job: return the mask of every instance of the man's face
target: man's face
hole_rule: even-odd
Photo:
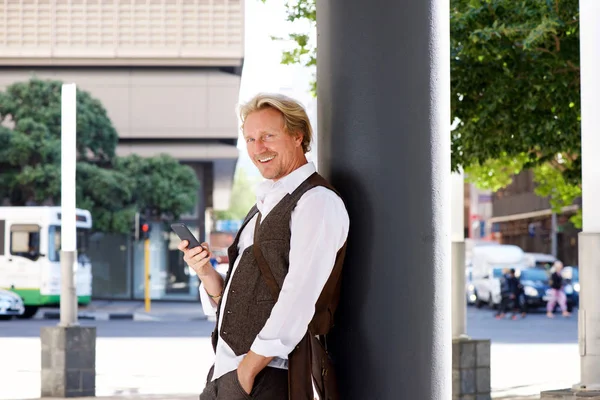
[[[270,107],[250,114],[245,119],[243,132],[247,147],[248,154],[265,179],[277,180],[287,175],[307,162],[302,149],[302,135],[291,135],[285,131],[284,118],[280,112]]]

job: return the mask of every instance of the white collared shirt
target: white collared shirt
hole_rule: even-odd
[[[278,300],[275,304],[269,318],[251,346],[253,352],[266,357],[275,357],[268,366],[287,369],[287,357],[303,337],[314,314],[316,302],[333,268],[337,253],[346,240],[349,227],[349,218],[343,202],[335,193],[325,187],[316,187],[309,190],[301,197],[291,215],[290,225],[291,235],[288,272],[284,280]],[[288,193],[292,193],[296,188],[316,171],[313,163],[307,163],[276,182],[268,180],[257,186],[257,206],[264,220],[268,214]],[[237,368],[245,355],[237,356],[224,340],[218,339],[213,380]],[[253,244],[254,230],[257,216],[254,216],[246,225],[240,234],[238,245],[238,254],[242,254],[245,249]],[[215,315],[216,308],[201,284],[200,293],[203,309],[206,315]],[[230,285],[241,258],[239,255],[234,263],[232,275],[221,300],[226,304]],[[220,331],[222,323],[222,313],[217,323]]]

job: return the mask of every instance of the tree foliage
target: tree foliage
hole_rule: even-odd
[[[0,115],[4,120],[8,115],[15,122],[29,119],[46,127],[51,137],[60,139],[61,127],[61,92],[62,82],[42,80],[34,78],[26,82],[17,82],[7,87],[5,92],[0,95]],[[118,135],[101,103],[87,92],[78,90],[76,95],[77,109],[77,148],[79,160],[99,162],[109,162],[115,155],[115,151],[118,140]]]
[[[156,157],[145,158],[135,155],[116,158],[114,164],[114,170],[128,176],[133,180],[132,190],[133,194],[133,201],[141,210],[145,210],[155,217],[161,216],[171,219],[177,219],[181,214],[192,211],[196,202],[199,185],[195,173],[191,167],[182,165],[172,157],[164,154]]]
[[[453,0],[451,14],[451,63],[452,117],[460,121],[453,134],[452,147],[453,165],[483,164],[487,159],[496,159],[502,152],[511,157],[527,155],[525,168],[546,163],[556,163],[556,154],[565,153],[573,158],[572,169],[563,171],[567,180],[580,182],[580,120],[578,0],[528,0],[517,2],[509,0]]]
[[[273,37],[274,40],[287,41],[293,44],[290,48],[283,51],[281,63],[287,65],[298,64],[307,67],[316,67],[317,60],[316,43],[313,41],[309,32],[298,32],[290,33],[287,38],[277,37]],[[287,21],[291,23],[298,22],[303,22],[310,32],[316,28],[316,0],[287,0],[285,4],[287,16]],[[309,83],[311,92],[316,98],[316,76]],[[260,0],[264,3],[268,0]]]
[[[452,132],[452,170],[461,168],[467,172],[470,180],[482,188],[497,190],[509,184],[513,175],[527,168],[534,168],[537,194],[550,197],[556,211],[573,201],[573,194],[581,192],[581,170],[579,46],[579,0],[451,0],[450,24],[451,28],[451,106],[455,128]],[[316,65],[316,46],[311,46],[306,33],[295,33],[288,37],[295,45],[283,54],[282,62],[288,64]],[[287,0],[288,21],[305,20],[312,24],[316,22],[315,0]]]
[[[526,0],[518,2],[506,0],[451,0],[451,48],[452,116],[457,123],[452,135],[452,168],[464,167],[471,180],[481,187],[496,190],[510,183],[512,175],[532,167],[537,185],[536,193],[541,196],[548,196],[555,211],[573,202],[575,193],[581,193],[581,165],[579,47],[579,13],[577,0]],[[581,218],[579,214],[574,221],[577,225]]]
[[[77,90],[77,165],[76,184],[77,206],[92,211],[95,229],[100,231],[128,233],[131,229],[135,212],[151,211],[154,215],[176,218],[181,214],[192,209],[197,197],[198,183],[193,170],[168,156],[162,156],[144,159],[134,156],[121,158],[115,156],[118,136],[102,104],[85,91]],[[15,206],[49,204],[60,204],[61,148],[61,81],[45,81],[34,78],[26,82],[20,82],[10,85],[0,96],[0,200]]]

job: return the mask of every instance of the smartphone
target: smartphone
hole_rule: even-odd
[[[189,229],[184,223],[175,223],[171,225],[172,230],[176,233],[181,240],[187,240],[189,244],[187,248],[190,249],[201,246],[200,242],[198,241]]]

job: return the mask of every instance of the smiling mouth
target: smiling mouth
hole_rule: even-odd
[[[263,163],[261,164],[267,163],[275,158],[275,156],[273,156],[269,157],[260,159],[258,159],[259,163]]]

